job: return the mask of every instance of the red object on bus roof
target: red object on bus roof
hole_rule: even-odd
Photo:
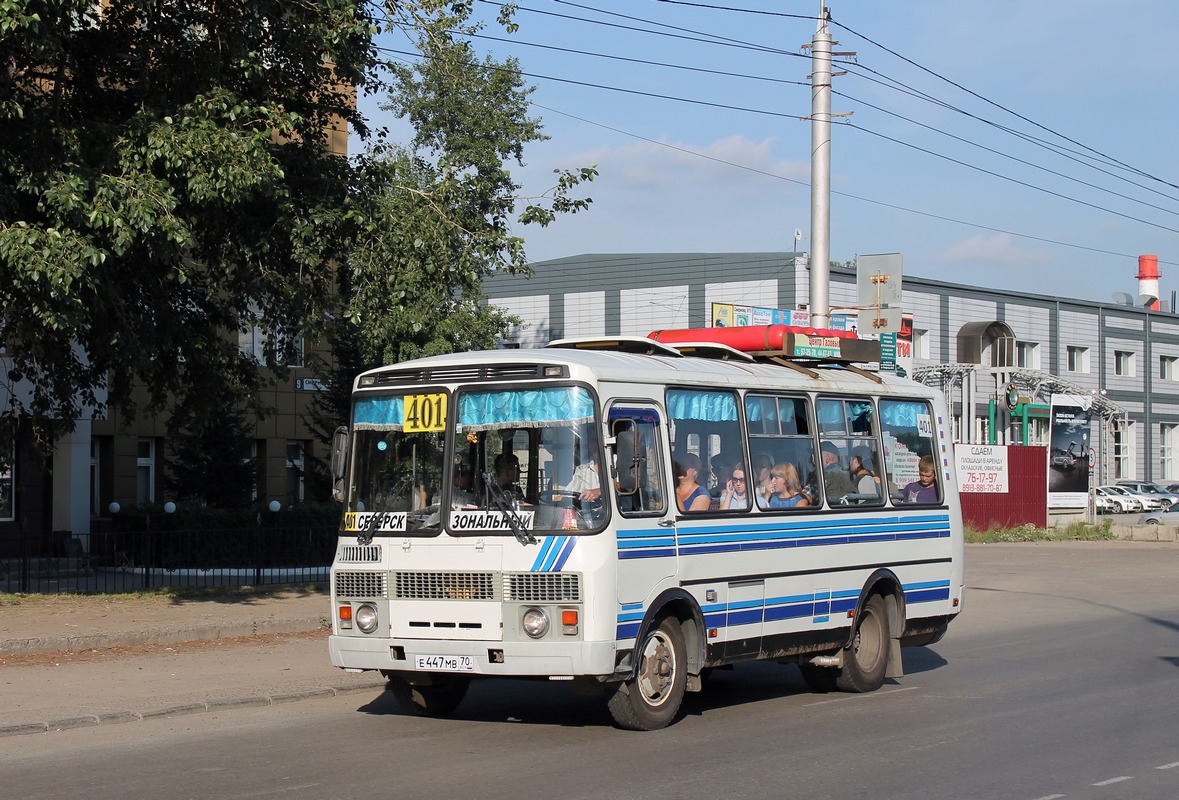
[[[648,338],[668,344],[704,342],[726,345],[743,352],[780,351],[789,349],[790,343],[788,338],[790,334],[802,334],[812,337],[839,338],[856,338],[854,332],[777,324],[773,325],[656,330],[648,334]]]

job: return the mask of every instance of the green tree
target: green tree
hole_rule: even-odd
[[[414,33],[420,58],[412,64],[390,62],[390,98],[384,109],[409,122],[415,134],[404,145],[379,140],[357,163],[363,192],[354,215],[363,228],[348,259],[344,314],[361,336],[360,357],[370,365],[488,346],[503,336],[512,319],[482,302],[482,279],[495,271],[525,272],[524,238],[512,233],[512,223],[547,225],[559,214],[583,211],[591,201],[570,196],[573,188],[597,175],[594,168],[557,172],[551,192],[543,198],[521,199],[509,163],[522,165],[525,145],[545,139],[539,120],[529,117],[528,88],[514,60],[478,59],[469,40],[481,27],[470,20],[470,4],[425,0],[415,6],[400,6],[400,27]],[[510,17],[501,16],[501,22],[514,30]]]
[[[545,139],[539,121],[529,116],[529,93],[513,60],[477,59],[469,40],[480,28],[471,22],[469,4],[426,0],[417,4],[397,7],[397,27],[413,33],[420,58],[412,65],[390,62],[390,98],[384,109],[409,122],[415,134],[407,144],[378,140],[356,160],[358,191],[351,216],[357,224],[356,241],[339,273],[342,313],[332,321],[328,335],[334,359],[319,371],[327,389],[317,397],[307,423],[327,443],[335,427],[347,421],[352,380],[361,370],[418,357],[494,346],[517,320],[483,301],[482,280],[497,270],[523,274],[527,269],[523,238],[513,233],[513,225],[548,225],[561,214],[586,210],[592,200],[572,197],[573,189],[597,175],[593,167],[555,173],[553,188],[540,198],[521,198],[509,167],[522,162],[525,145]],[[512,30],[509,17],[500,20]]]
[[[354,109],[352,86],[368,87],[376,80],[372,6],[362,0],[324,0],[314,3],[256,0],[173,2],[154,0],[0,0],[0,333],[4,349],[4,415],[27,417],[40,441],[51,440],[85,409],[117,404],[130,414],[131,389],[138,381],[148,388],[154,405],[223,384],[247,396],[259,381],[258,369],[236,349],[236,333],[253,307],[275,331],[296,331],[331,297],[331,272],[323,266],[341,256],[346,238],[351,165],[325,148],[325,131],[347,124],[364,134],[364,121]]]
[[[251,428],[244,409],[235,393],[223,388],[213,396],[189,397],[189,402],[177,406],[169,421],[169,436],[170,454],[167,465],[165,483],[174,498],[186,505],[194,504],[219,509],[241,508],[251,502],[257,476],[257,464],[247,450],[251,435]]]
[[[0,0],[0,341],[4,345],[0,416],[26,419],[41,442],[50,442],[86,410],[115,405],[130,417],[133,387],[146,386],[152,410],[176,402],[192,430],[201,428],[194,415],[217,413],[204,396],[257,397],[259,382],[271,379],[237,349],[237,332],[257,324],[281,340],[326,333],[324,320],[347,320],[356,337],[357,366],[490,343],[508,320],[482,304],[478,284],[491,270],[524,270],[523,240],[512,233],[512,222],[546,224],[589,203],[570,194],[593,170],[558,173],[551,195],[522,203],[504,161],[521,159],[524,145],[543,138],[538,121],[527,117],[527,91],[512,63],[478,62],[466,37],[475,32],[468,0],[321,0],[312,4],[274,0],[110,0]],[[369,127],[354,102],[357,91],[383,93],[393,83],[390,105],[414,125],[414,140],[401,146]],[[375,36],[393,29],[417,42],[422,59],[413,67],[382,65]],[[349,130],[372,143],[355,161],[330,153],[326,132]],[[10,450],[12,425],[0,425],[0,458]],[[269,353],[268,366],[282,373],[283,353]]]

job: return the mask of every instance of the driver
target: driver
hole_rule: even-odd
[[[577,495],[580,501],[594,501],[601,497],[601,479],[598,475],[598,459],[592,455],[573,469],[573,475],[566,484],[555,488],[561,494]]]

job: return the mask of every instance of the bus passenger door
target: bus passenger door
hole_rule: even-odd
[[[617,401],[610,406],[607,419],[612,443],[612,473],[615,492],[618,566],[618,599],[621,604],[634,606],[650,599],[657,586],[677,574],[677,554],[674,517],[670,512],[674,495],[667,482],[663,453],[665,445],[661,411],[651,404]]]

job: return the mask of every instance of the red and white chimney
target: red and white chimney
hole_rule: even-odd
[[[1158,260],[1157,255],[1140,255],[1138,260],[1139,266],[1137,275],[1138,281],[1138,292],[1139,296],[1146,295],[1156,298],[1145,306],[1156,311],[1160,309],[1159,296],[1159,283]]]

